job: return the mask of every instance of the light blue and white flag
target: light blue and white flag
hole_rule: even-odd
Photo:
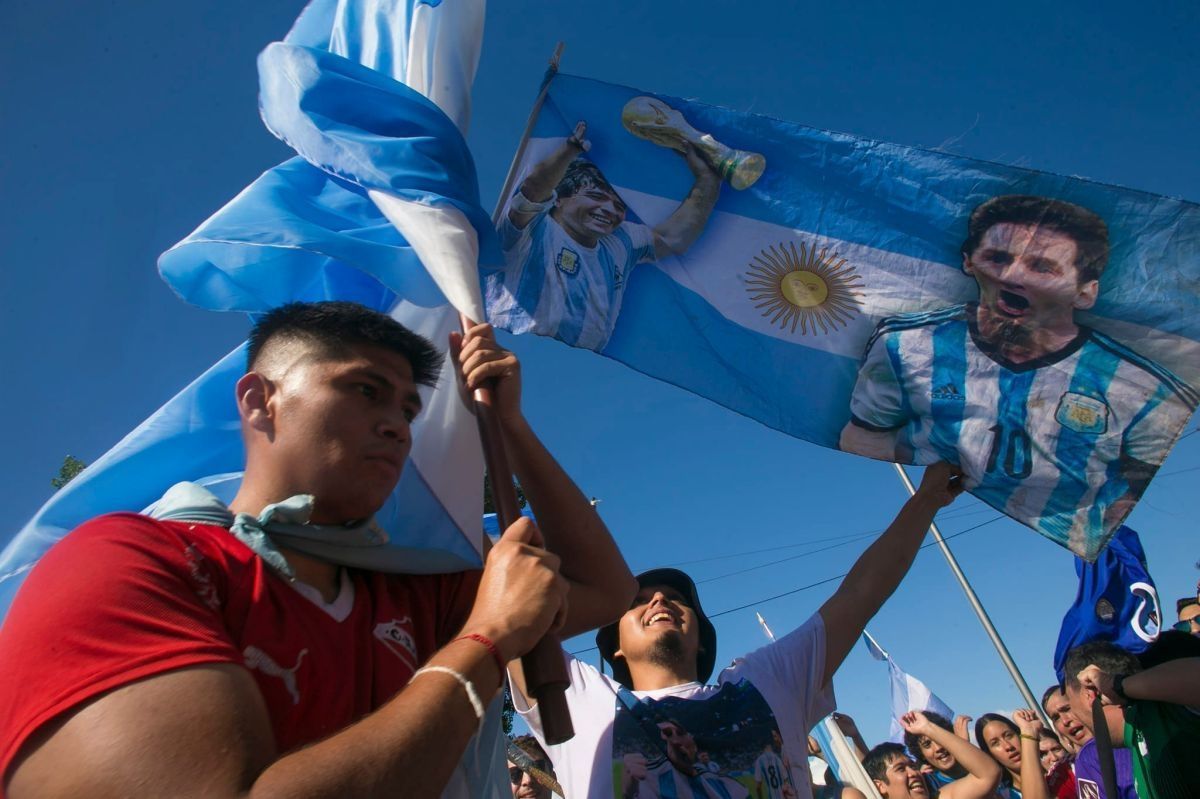
[[[954,712],[921,681],[901,669],[886,651],[864,630],[863,641],[872,657],[887,663],[890,681],[891,721],[889,732],[889,740],[903,744],[904,731],[899,722],[900,717],[911,711],[934,712],[953,722]]]
[[[440,344],[457,324],[455,312],[422,263],[470,262],[468,290],[476,285],[477,229],[490,237],[488,215],[479,207],[474,167],[459,128],[469,117],[469,90],[482,36],[483,2],[437,4],[381,0],[317,0],[307,7],[285,41],[268,47],[260,58],[263,116],[275,131],[303,154],[271,169],[161,259],[162,275],[186,299],[213,309],[261,312],[288,301],[334,299],[357,301],[386,312]],[[101,512],[144,509],[175,482],[194,479],[226,499],[234,494],[243,457],[233,386],[246,367],[241,347],[206,372],[52,498],[0,554],[0,609],[6,608],[26,572],[52,543],[79,523]],[[391,537],[387,559],[404,560],[406,571],[445,571],[479,565],[482,464],[474,423],[460,402],[450,378],[425,395],[425,409],[414,428],[415,446],[396,492],[377,517]],[[401,210],[413,205],[423,222],[458,223],[431,253],[404,237],[370,197],[372,191]],[[402,83],[409,69],[422,78],[413,88]],[[455,116],[453,120],[421,92],[433,95]],[[435,91],[428,86],[434,72],[443,76]]]
[[[593,350],[796,436],[826,446],[904,463],[958,462],[979,498],[1091,560],[1140,495],[1195,409],[1200,369],[1200,206],[1091,182],[848,136],[577,77],[558,75],[551,82],[498,227],[506,265],[486,278],[491,321],[516,333],[532,332]]]
[[[439,345],[458,327],[458,310],[477,320],[484,317],[476,261],[493,236],[488,215],[479,205],[476,172],[463,136],[469,120],[470,92],[481,46],[485,0],[312,0],[284,41],[267,47],[259,58],[262,119],[299,154],[265,173],[160,260],[161,275],[186,300],[210,309],[262,312],[289,301],[350,300],[384,311]],[[147,508],[176,481],[195,480],[226,500],[235,493],[244,459],[233,387],[246,368],[243,346],[222,359],[54,496],[0,554],[0,614],[6,609],[24,576],[46,549],[76,525],[99,513]],[[443,572],[480,565],[483,460],[474,421],[462,403],[448,370],[436,389],[422,389],[424,409],[413,429],[414,445],[398,487],[376,518],[390,536],[378,567],[409,572]],[[496,702],[448,790],[446,795],[507,796]]]

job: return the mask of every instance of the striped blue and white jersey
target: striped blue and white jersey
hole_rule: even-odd
[[[783,761],[775,752],[764,752],[755,760],[754,769],[755,781],[759,789],[758,796],[767,799],[784,799],[789,795],[795,795],[790,782],[790,777],[784,767]]]
[[[732,777],[701,771],[693,775],[685,775],[667,759],[648,767],[646,778],[637,782],[633,795],[638,799],[748,799],[750,793],[748,789]],[[614,796],[628,795],[614,791]]]
[[[977,336],[974,304],[883,319],[870,339],[851,400],[852,423],[869,431],[895,431],[897,460],[926,465],[942,459],[960,465],[969,487],[977,497],[1065,545],[1104,539],[1121,519],[1104,519],[1106,508],[1132,491],[1131,478],[1159,466],[1198,403],[1196,391],[1167,370],[1099,332],[1081,327],[1078,337],[1060,351],[1026,364],[1010,364]]]
[[[505,270],[488,275],[486,288],[489,319],[494,324],[515,333],[531,332],[556,338],[570,345],[599,351],[605,346],[616,323],[629,273],[636,264],[654,261],[654,232],[645,225],[624,221],[615,232],[602,237],[595,247],[588,248],[572,239],[546,210],[520,230],[504,216],[498,228],[505,257]]]

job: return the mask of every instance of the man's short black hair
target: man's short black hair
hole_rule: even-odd
[[[1054,694],[1063,691],[1062,686],[1058,684],[1053,684],[1044,691],[1041,700],[1041,707],[1045,710],[1048,701]]]
[[[409,330],[390,317],[359,304],[340,301],[291,303],[273,309],[258,320],[248,338],[247,370],[252,372],[268,342],[279,340],[297,340],[319,347],[325,357],[347,357],[349,346],[360,344],[376,345],[404,356],[412,367],[414,383],[431,387],[436,384],[443,357],[427,339]]]
[[[887,782],[886,772],[889,764],[897,758],[909,760],[904,745],[892,742],[885,742],[876,746],[869,751],[863,761],[863,767],[869,777],[873,780],[877,780],[881,782]]]
[[[1093,641],[1081,645],[1069,651],[1063,665],[1064,683],[1073,689],[1078,689],[1081,684],[1078,679],[1079,672],[1093,664],[1110,675],[1131,674],[1141,670],[1141,666],[1136,656],[1108,641]]]
[[[619,199],[619,195],[607,180],[597,166],[583,158],[578,158],[571,162],[555,190],[558,198],[563,199],[573,196],[583,189],[590,187],[595,187],[611,193]]]
[[[1063,233],[1075,241],[1077,248],[1076,266],[1079,273],[1079,281],[1098,280],[1107,263],[1109,255],[1108,229],[1104,220],[1092,211],[1069,202],[1043,197],[1024,195],[1002,195],[988,200],[976,207],[969,216],[967,237],[962,246],[962,254],[968,257],[975,251],[987,230],[997,224],[1006,223],[1042,226]]]
[[[911,756],[920,764],[931,765],[925,759],[920,749],[919,740],[924,736],[905,731],[904,738],[904,744]],[[940,714],[930,711],[923,711],[926,718],[935,725],[945,730],[953,732],[953,726],[951,722]]]
[[[1176,608],[1177,616],[1186,608],[1190,606],[1200,604],[1200,599],[1196,596],[1190,596],[1181,598],[1176,601]]]

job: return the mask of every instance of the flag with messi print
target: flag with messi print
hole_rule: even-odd
[[[1088,181],[825,131],[578,77],[559,75],[552,79],[498,219],[505,263],[484,276],[492,323],[516,333],[536,333],[603,354],[807,441],[882,460],[922,465],[945,459],[960,465],[975,496],[1091,561],[1136,504],[1196,408],[1200,377],[1200,211],[1196,204]]]

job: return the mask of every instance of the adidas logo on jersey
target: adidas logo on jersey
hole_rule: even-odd
[[[949,383],[936,388],[931,391],[931,398],[934,400],[951,401],[963,401],[964,397],[953,383]]]

